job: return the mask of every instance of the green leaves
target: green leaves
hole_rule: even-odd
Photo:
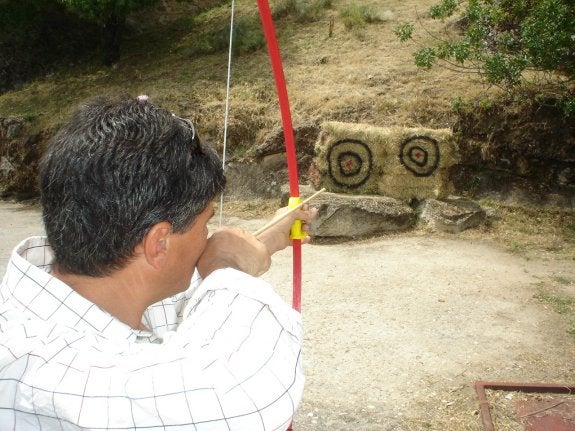
[[[487,82],[493,84],[502,84],[513,87],[512,86],[520,85],[522,73],[526,65],[526,59],[516,56],[506,56],[501,53],[496,53],[489,56],[485,56],[483,69]]]
[[[520,30],[525,50],[528,54],[534,66],[547,70],[553,70],[559,68],[565,69],[568,74],[573,78],[575,74],[575,6],[567,4],[557,0],[542,0],[535,5],[531,13],[525,20]]]
[[[460,14],[460,22],[464,23],[462,32],[453,40],[438,40],[434,45],[421,47],[414,55],[416,65],[429,69],[440,60],[453,65],[477,70],[488,83],[510,88],[526,84],[526,71],[540,72],[560,83],[560,92],[565,92],[561,98],[567,110],[573,111],[573,93],[565,83],[575,82],[575,3],[571,0],[444,0],[430,8],[429,17],[441,20]],[[412,23],[403,23],[396,27],[395,34],[402,43],[414,38],[415,28]]]
[[[413,33],[415,29],[415,26],[411,23],[403,23],[399,25],[394,29],[394,33],[402,43],[412,38]]]
[[[427,47],[419,50],[414,54],[415,62],[418,67],[429,69],[432,67],[437,57],[436,50],[432,48]]]
[[[122,35],[128,13],[142,8],[155,2],[157,0],[56,0],[64,5],[72,12],[87,20],[94,22],[99,26],[104,29],[102,36],[103,56],[103,64],[108,65],[112,64],[120,59],[120,49],[122,41]]]
[[[438,4],[431,7],[429,13],[432,18],[437,19],[444,19],[452,15],[457,9],[461,1],[455,0],[444,0]]]

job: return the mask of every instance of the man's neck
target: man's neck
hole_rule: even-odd
[[[56,269],[52,269],[52,275],[65,283],[82,296],[100,307],[124,323],[135,329],[145,329],[142,324],[142,316],[144,312],[149,305],[143,296],[141,295],[144,281],[138,276],[127,270],[121,270],[110,276],[98,277],[94,277],[78,275],[60,272]]]

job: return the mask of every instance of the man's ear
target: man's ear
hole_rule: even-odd
[[[152,227],[145,236],[140,244],[143,254],[146,259],[147,263],[155,269],[161,269],[165,264],[169,247],[169,241],[172,230],[171,224],[167,222],[159,222]]]

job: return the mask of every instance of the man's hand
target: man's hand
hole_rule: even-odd
[[[259,276],[266,272],[271,264],[271,255],[291,244],[289,237],[291,226],[296,219],[302,220],[304,228],[307,232],[306,224],[310,222],[317,213],[316,209],[309,210],[305,208],[297,210],[261,234],[257,238],[238,228],[224,227],[217,229],[209,239],[205,248],[197,263],[198,273],[204,278],[217,269],[226,268],[234,268],[254,276]],[[276,212],[276,217],[282,214],[288,208],[282,208]],[[302,242],[309,243],[309,236]]]
[[[301,220],[303,230],[307,232],[307,226],[316,215],[317,213],[317,208],[308,209],[305,205],[302,209],[295,211],[284,219],[262,233],[257,238],[264,243],[271,255],[278,251],[283,249],[292,243],[291,242],[289,237],[291,226],[295,220]],[[276,212],[276,218],[280,216],[289,209],[285,206]],[[309,236],[302,240],[303,243],[308,243],[310,240]]]

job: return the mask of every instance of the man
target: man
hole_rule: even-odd
[[[208,238],[207,223],[213,213],[212,199],[223,190],[225,179],[217,155],[200,142],[192,124],[152,104],[146,97],[114,100],[99,98],[80,106],[69,122],[54,138],[41,165],[40,183],[43,218],[47,237],[30,237],[15,248],[0,289],[0,430],[160,430],[286,430],[300,401],[304,382],[301,370],[301,324],[299,314],[286,305],[259,276],[269,268],[272,254],[288,245],[289,226],[297,218],[308,224],[316,213],[311,210],[299,210],[256,238],[234,228],[221,228]]]

